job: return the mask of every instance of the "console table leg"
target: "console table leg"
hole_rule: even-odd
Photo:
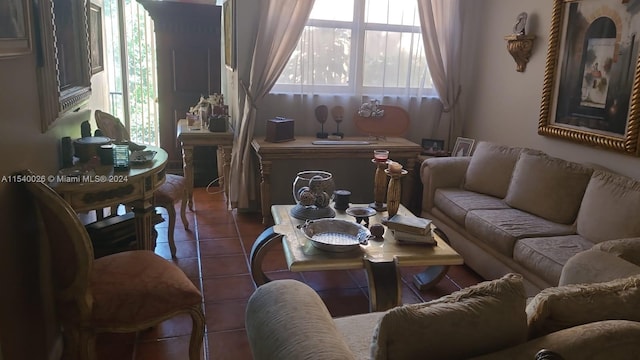
[[[250,263],[251,273],[254,283],[259,286],[271,281],[264,273],[262,269],[262,262],[266,254],[271,246],[280,242],[284,235],[275,232],[274,227],[272,226],[262,232],[255,241],[252,247],[250,257]]]
[[[400,273],[396,261],[386,261],[382,262],[369,259],[364,259],[367,275],[369,292],[370,312],[383,311],[393,308],[401,304],[401,288]]]

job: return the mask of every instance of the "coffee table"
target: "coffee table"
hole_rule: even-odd
[[[262,261],[270,246],[281,241],[289,270],[294,272],[357,269],[366,268],[369,292],[370,311],[383,311],[401,304],[401,286],[399,266],[429,266],[421,275],[423,281],[438,282],[446,273],[448,266],[463,264],[463,259],[447,242],[446,237],[441,231],[434,229],[437,245],[433,246],[423,245],[399,244],[387,228],[383,241],[369,241],[367,245],[361,245],[359,249],[346,253],[335,253],[318,249],[311,244],[298,227],[305,221],[290,217],[289,212],[294,205],[272,205],[271,210],[275,225],[265,230],[256,240],[252,248],[250,260],[252,277],[257,286],[271,281],[262,271]],[[387,212],[379,212],[370,218],[370,225],[380,223],[383,217],[387,216]],[[353,217],[346,215],[344,211],[336,210],[336,219],[354,221]],[[398,212],[407,216],[414,216],[401,204]],[[354,204],[351,206],[367,206]]]

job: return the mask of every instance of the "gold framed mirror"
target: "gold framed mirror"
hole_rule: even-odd
[[[37,72],[42,124],[42,132],[46,132],[55,120],[67,112],[74,110],[86,103],[91,95],[91,71],[88,28],[89,0],[34,0],[34,11],[36,20]]]

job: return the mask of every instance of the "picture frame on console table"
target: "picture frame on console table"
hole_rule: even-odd
[[[638,52],[640,45],[640,16],[637,12],[636,2],[609,0],[554,0],[542,95],[538,134],[561,138],[592,146],[638,156],[638,129],[640,125],[640,86]]]
[[[457,157],[458,156],[471,156],[472,151],[475,141],[475,140],[470,138],[458,137],[452,151],[451,156]]]

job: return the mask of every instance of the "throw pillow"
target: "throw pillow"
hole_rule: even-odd
[[[541,217],[547,220],[562,224],[571,224],[575,221],[585,191],[593,171],[591,168],[575,163],[541,154],[535,154],[523,152],[517,161],[505,201],[510,206]]]
[[[640,181],[635,180],[624,176],[597,170],[593,175],[587,187],[577,218],[577,233],[595,243],[613,239],[640,237],[640,223],[637,218],[640,211]]]
[[[426,303],[406,305],[389,310],[382,318],[375,329],[372,345],[372,360],[394,360],[430,358],[439,359],[463,359],[488,353],[525,342],[527,334],[525,309],[526,297],[521,275],[515,274],[508,274],[500,279],[481,283],[432,301]]]
[[[575,284],[549,288],[543,290],[531,300],[526,309],[528,318],[529,338],[536,338],[559,330],[593,322],[605,320],[615,320],[620,319],[625,320],[640,321],[640,312],[637,307],[640,302],[640,275],[636,275],[603,283],[585,284]]]
[[[475,150],[471,158],[466,174],[464,188],[467,190],[494,196],[502,199],[506,195],[514,167],[522,149],[514,147],[507,146],[481,141],[477,145]]]

